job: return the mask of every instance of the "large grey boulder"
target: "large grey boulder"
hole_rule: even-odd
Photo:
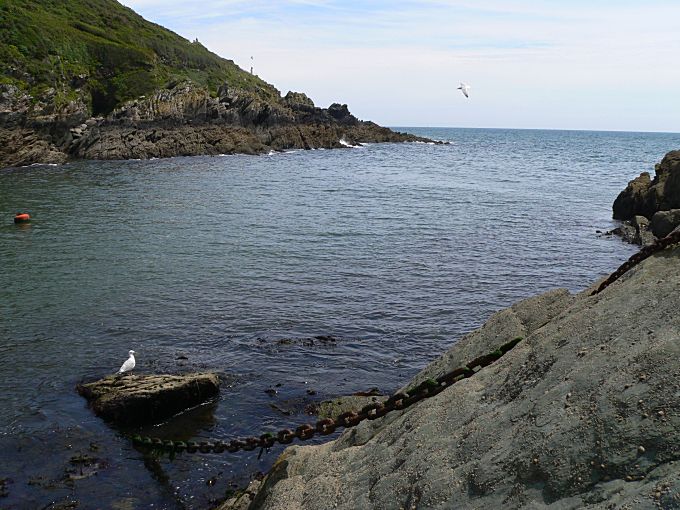
[[[193,373],[184,375],[134,375],[112,376],[87,384],[79,384],[76,388],[79,393],[86,398],[97,415],[118,424],[131,425],[160,422],[180,412],[198,405],[217,396],[219,392],[219,377],[212,373]]]
[[[656,211],[680,208],[680,150],[668,152],[655,168],[655,178],[651,179],[649,173],[645,172],[628,183],[627,187],[616,198],[613,205],[613,218],[621,220],[631,220],[636,215],[641,215],[651,219]]]
[[[629,182],[626,188],[618,195],[613,204],[613,218],[620,220],[628,220],[637,215],[651,215],[655,210],[653,206],[647,204],[647,194],[652,182],[649,172],[643,172],[637,177]]]
[[[298,509],[525,508],[579,509],[584,508],[680,508],[680,314],[680,246],[652,256],[594,297],[587,291],[572,297],[560,290],[522,302],[494,315],[483,327],[460,340],[453,348],[415,377],[412,382],[441,372],[520,334],[526,338],[500,360],[438,394],[407,409],[345,431],[337,440],[321,445],[287,447],[256,493],[249,508],[294,510]]]
[[[651,225],[652,232],[656,237],[661,238],[671,233],[680,223],[680,209],[672,209],[667,211],[659,211],[654,214],[652,218]]]

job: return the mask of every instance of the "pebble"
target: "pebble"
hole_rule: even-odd
[[[657,412],[657,415],[660,416],[664,416],[665,414],[666,413],[662,410],[661,410]]]
[[[638,448],[638,452],[641,453],[645,453],[646,450],[645,449],[643,446],[639,446]]]

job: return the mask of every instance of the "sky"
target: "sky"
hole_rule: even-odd
[[[676,26],[680,15],[680,0],[425,0],[419,1],[397,0],[207,0],[199,2],[184,0],[121,0],[139,14],[191,40],[198,39],[205,47],[249,71],[252,62],[255,74],[285,93],[290,90],[306,93],[318,106],[325,107],[335,102],[346,103],[357,117],[388,126],[492,127],[680,132],[680,32]],[[471,86],[469,100],[457,88],[462,81]]]

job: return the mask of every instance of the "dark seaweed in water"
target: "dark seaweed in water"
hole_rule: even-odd
[[[190,439],[245,437],[309,422],[305,408],[317,402],[375,387],[392,392],[463,333],[481,324],[492,312],[524,297],[562,285],[576,291],[615,268],[636,249],[594,232],[612,230],[611,203],[627,181],[653,166],[679,139],[678,135],[655,134],[443,129],[413,131],[420,135],[453,141],[452,145],[373,145],[339,151],[306,151],[262,157],[184,158],[150,161],[80,162],[63,166],[0,170],[0,479],[6,479],[0,506],[9,508],[44,507],[54,501],[80,508],[116,507],[203,508],[270,467],[281,447],[257,459],[257,452],[153,459],[134,449],[123,433],[96,419],[73,389],[77,381],[95,379],[116,371],[131,349],[137,351],[138,373],[215,371],[232,378],[222,385],[220,401],[142,432],[154,436]],[[73,470],[72,457],[82,455],[102,460],[98,474],[65,482],[66,469]],[[20,209],[33,217],[28,227],[17,227],[11,218]],[[270,402],[293,415],[270,408]]]

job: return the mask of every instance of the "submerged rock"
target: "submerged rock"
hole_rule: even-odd
[[[79,393],[86,398],[97,415],[118,424],[131,425],[160,422],[184,410],[194,407],[219,395],[219,377],[212,373],[195,373],[183,375],[138,375],[110,376],[92,383],[80,384],[76,388]]]

